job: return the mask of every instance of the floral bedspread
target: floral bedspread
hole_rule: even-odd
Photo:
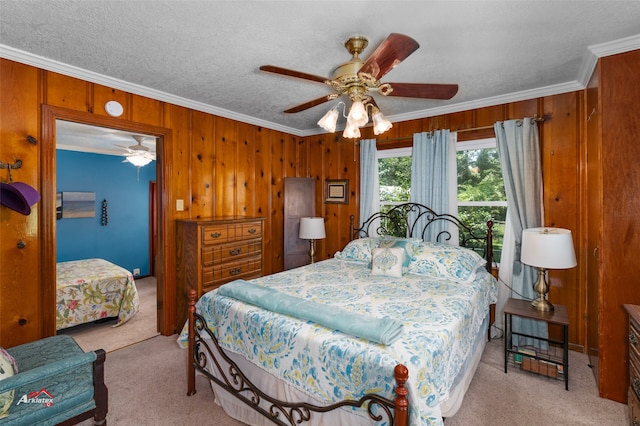
[[[57,263],[56,269],[57,279],[56,304],[57,308],[56,319],[56,326],[57,330],[109,317],[119,317],[116,326],[123,324],[135,315],[139,310],[139,299],[133,275],[128,270],[102,259],[87,259]]]
[[[458,283],[407,273],[403,277],[373,276],[366,264],[335,259],[330,259],[250,281],[257,284],[273,287],[283,293],[379,318],[392,318],[403,322],[403,336],[388,346],[377,344],[302,320],[278,314],[217,294],[216,290],[203,295],[197,304],[197,311],[204,317],[224,348],[243,356],[263,369],[310,395],[326,402],[360,398],[364,393],[374,392],[392,399],[394,367],[401,362],[409,369],[410,425],[442,425],[440,402],[446,398],[456,376],[469,356],[475,336],[486,331],[481,325],[488,314],[489,305],[497,300],[496,280],[483,269],[471,283]],[[178,340],[182,346],[186,346],[186,324]]]

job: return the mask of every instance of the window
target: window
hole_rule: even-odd
[[[457,185],[458,215],[464,223],[473,225],[474,234],[483,234],[486,230],[486,222],[492,219],[494,223],[494,261],[500,263],[507,206],[506,197],[495,138],[457,143]],[[411,148],[394,149],[378,151],[378,157],[381,211],[386,211],[395,205],[410,201],[411,175]]]

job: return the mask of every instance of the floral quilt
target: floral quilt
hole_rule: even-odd
[[[359,399],[363,394],[373,392],[392,399],[394,386],[393,369],[400,362],[409,369],[410,425],[442,425],[440,403],[448,397],[449,390],[471,352],[473,342],[478,333],[487,333],[482,324],[488,313],[489,305],[497,300],[496,280],[484,270],[478,270],[476,279],[465,284],[427,276],[408,273],[401,277],[372,275],[367,263],[330,259],[306,266],[255,279],[249,282],[274,288],[283,293],[377,318],[391,318],[402,322],[403,336],[389,345],[378,344],[317,325],[311,322],[275,313],[217,294],[217,290],[204,294],[197,304],[197,311],[204,317],[224,348],[241,355],[263,369],[316,398],[329,402],[345,399]],[[178,340],[183,347],[186,343],[186,325]]]
[[[134,278],[128,270],[102,259],[88,259],[57,263],[56,273],[57,277],[56,306],[57,306],[56,323],[56,330],[109,317],[118,317],[115,327],[121,325],[134,316],[139,310],[139,300]]]

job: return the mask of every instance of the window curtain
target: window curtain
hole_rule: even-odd
[[[360,140],[360,196],[359,225],[360,228],[364,221],[368,219],[371,215],[380,211],[379,192],[379,183],[378,160],[376,143],[375,139]],[[377,224],[372,224],[376,226],[369,229],[377,229]]]
[[[447,213],[457,215],[457,208],[452,211],[452,205],[457,206],[456,157],[456,143],[457,137],[448,130],[437,130],[439,131],[417,133],[413,135],[413,144],[411,174],[411,190],[410,201],[422,204],[430,208],[439,214]],[[441,236],[440,240],[456,245],[460,244],[456,226],[449,226],[449,221],[438,221],[431,224],[422,238],[426,241],[436,241],[444,231],[449,238]],[[417,229],[423,229],[428,221],[428,217],[421,217],[417,225]],[[409,216],[412,223],[416,220],[417,215],[413,214]]]
[[[542,175],[537,123],[528,117],[522,120],[512,120],[495,123],[494,127],[498,152],[501,164],[511,228],[513,232],[513,253],[510,264],[501,261],[501,269],[508,268],[501,277],[511,276],[511,297],[530,300],[535,298],[533,284],[537,277],[536,269],[520,262],[520,251],[523,229],[543,226]],[[548,337],[547,323],[514,317],[513,326],[515,331],[544,338]],[[528,338],[514,338],[513,343],[517,345],[531,345],[546,348],[545,342]]]

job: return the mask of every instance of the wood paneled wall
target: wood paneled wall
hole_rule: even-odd
[[[265,217],[264,252],[266,273],[281,272],[283,264],[283,182],[285,177],[311,177],[316,179],[317,215],[325,216],[328,239],[318,241],[318,260],[328,258],[348,241],[349,216],[358,215],[359,189],[359,151],[354,142],[333,134],[302,138],[166,103],[2,59],[0,63],[1,161],[8,162],[20,157],[24,163],[23,169],[14,173],[14,179],[26,182],[39,189],[45,202],[36,207],[30,216],[24,217],[5,208],[0,209],[0,279],[0,345],[10,346],[55,333],[52,320],[44,318],[54,312],[52,270],[40,272],[42,264],[51,265],[51,252],[41,252],[39,244],[56,236],[53,212],[43,212],[43,206],[51,206],[55,191],[55,164],[53,160],[43,161],[42,152],[49,153],[55,148],[29,145],[24,138],[30,134],[42,141],[54,140],[42,124],[42,111],[53,106],[54,115],[74,110],[83,121],[93,118],[125,128],[147,128],[166,135],[158,163],[159,176],[164,180],[159,187],[162,215],[161,234],[162,258],[161,332],[171,334],[183,326],[175,323],[175,219],[208,217],[214,215],[253,215]],[[460,130],[493,125],[497,121],[537,115],[549,117],[540,126],[543,161],[546,224],[573,229],[576,236],[576,250],[581,251],[579,204],[579,185],[582,91],[399,123],[379,139],[379,148],[410,144],[412,133],[446,128]],[[570,340],[577,350],[584,345],[584,287],[578,278],[582,274],[580,265],[572,270],[552,272],[551,302],[567,304],[571,321]],[[350,179],[350,203],[346,205],[323,203],[324,179]],[[113,98],[125,106],[125,112],[119,119],[107,117],[102,105]],[[459,133],[460,141],[491,135],[491,130]],[[185,211],[175,211],[177,199],[184,199]],[[26,238],[27,248],[18,250],[15,242]],[[368,128],[362,137],[372,137]]]

